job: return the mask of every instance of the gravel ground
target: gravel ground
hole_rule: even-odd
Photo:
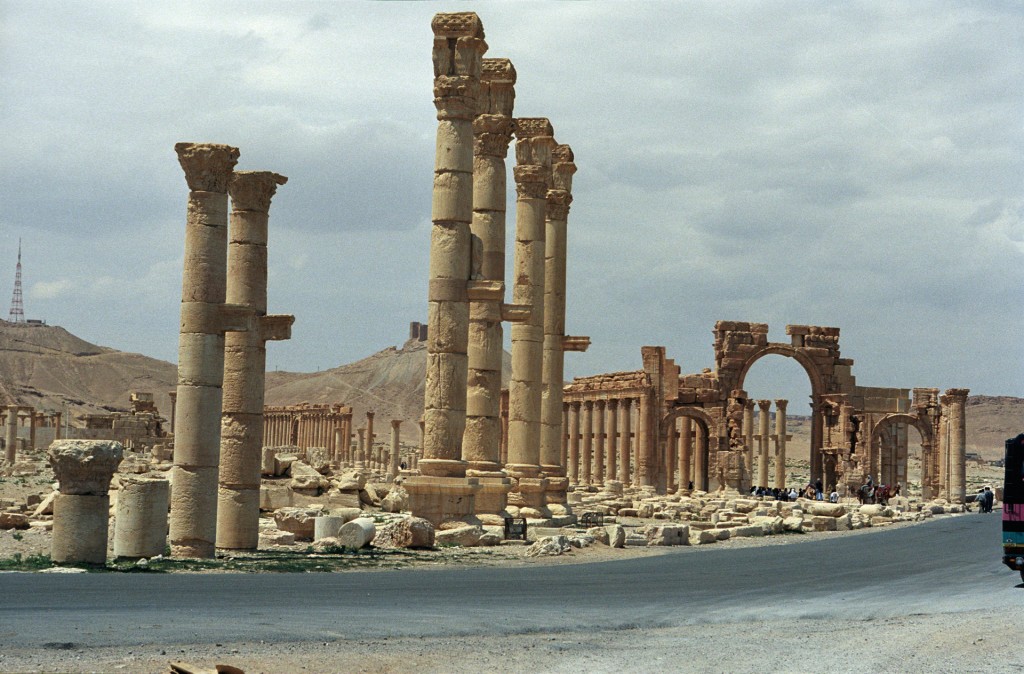
[[[859,619],[779,619],[759,621],[720,622],[659,629],[633,629],[608,632],[523,634],[503,638],[477,637],[396,639],[294,643],[228,643],[212,646],[158,644],[126,651],[119,649],[62,650],[60,643],[47,652],[7,650],[0,661],[1,671],[124,672],[167,672],[170,661],[182,661],[212,669],[215,664],[231,664],[248,673],[349,672],[458,672],[507,671],[560,672],[735,672],[759,669],[775,672],[1004,672],[1024,670],[1024,654],[1017,646],[1024,619],[1017,609],[1002,613],[977,609],[958,613]]]

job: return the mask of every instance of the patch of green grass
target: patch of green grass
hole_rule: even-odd
[[[24,558],[21,553],[16,553],[10,558],[4,559],[0,559],[0,570],[7,571],[36,571],[42,569],[51,567],[53,565],[49,555],[41,554],[34,554]]]
[[[21,541],[24,537],[22,533],[18,531],[14,531],[12,534],[12,538],[17,541]]]

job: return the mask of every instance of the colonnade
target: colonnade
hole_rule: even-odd
[[[5,408],[6,413],[0,416],[0,428],[5,428],[3,433],[6,463],[12,464],[16,461],[17,453],[18,428],[29,428],[29,437],[25,448],[32,451],[36,447],[36,428],[54,428],[54,440],[62,439],[62,421],[63,413],[58,411],[51,412],[37,411],[32,406],[18,405],[10,405]]]

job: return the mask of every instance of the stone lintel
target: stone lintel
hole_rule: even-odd
[[[456,12],[452,13],[436,13],[431,22],[431,27],[435,36],[443,38],[450,38],[469,37],[481,39],[485,38],[482,22],[475,12]]]
[[[218,332],[246,332],[252,329],[254,321],[257,317],[254,309],[248,306],[233,304],[222,304],[220,311],[220,323]]]
[[[295,319],[294,315],[265,315],[258,318],[259,327],[261,338],[265,341],[282,341],[291,339],[291,329]]]
[[[548,118],[540,117],[521,117],[514,120],[516,139],[523,139],[541,137],[553,137],[554,133],[553,126]]]
[[[591,344],[590,336],[572,336],[566,335],[562,337],[562,345],[563,351],[570,352],[585,352]]]

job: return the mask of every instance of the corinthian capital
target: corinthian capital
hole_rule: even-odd
[[[434,97],[439,119],[472,119],[477,113],[481,72],[481,60],[487,46],[483,39],[483,27],[475,12],[461,13],[444,13],[435,15],[431,25],[434,33],[433,59],[435,80],[434,85]]]
[[[474,151],[477,156],[483,155],[500,157],[504,158],[507,154],[508,146],[511,140],[513,129],[512,120],[507,116],[495,114],[481,114],[474,119],[473,124],[475,142]]]
[[[574,157],[573,153],[569,145],[562,144],[556,146],[552,153],[552,184],[554,189],[563,190],[571,193],[572,187],[572,177],[577,169],[576,165],[573,163]]]
[[[487,58],[482,60],[481,89],[481,94],[479,102],[479,114],[485,114],[500,115],[511,118],[513,111],[515,94],[516,72],[510,60],[501,58]]]
[[[233,169],[237,162],[240,154],[238,148],[220,144],[195,143],[181,142],[174,145],[181,166],[185,173],[187,183],[191,191],[203,191],[221,193],[226,193]]]
[[[287,177],[268,171],[239,171],[234,174],[228,186],[228,192],[231,199],[233,209],[237,211],[244,211],[267,212],[278,185],[283,185],[288,181]]]
[[[572,196],[568,191],[557,189],[552,189],[547,191],[546,196],[546,217],[548,220],[561,221],[567,220],[570,206],[572,202]]]

